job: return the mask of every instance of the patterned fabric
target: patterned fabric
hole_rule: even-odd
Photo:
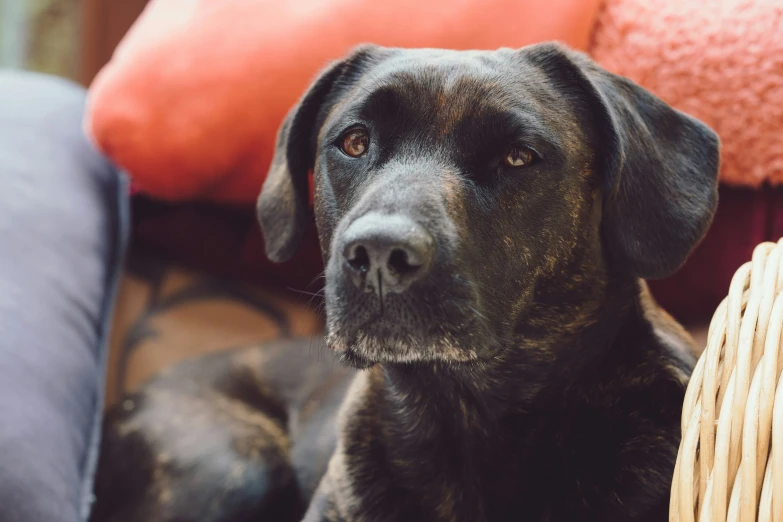
[[[258,286],[229,280],[187,269],[146,254],[135,252],[130,259],[120,286],[111,339],[111,353],[108,371],[107,406],[116,402],[124,393],[132,390],[158,372],[184,359],[218,351],[246,346],[281,337],[319,335],[322,330],[319,294],[303,295],[293,291],[273,293]]]

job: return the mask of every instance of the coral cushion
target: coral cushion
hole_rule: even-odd
[[[256,198],[268,168],[278,125],[320,68],[362,42],[405,47],[481,48],[518,47],[544,40],[558,40],[585,50],[601,0],[380,0],[298,0],[289,2],[249,0],[152,0],[91,86],[86,121],[87,130],[101,150],[132,174],[135,187],[148,195],[171,200],[202,199],[225,202],[251,202]]]
[[[670,104],[706,122],[718,132],[723,142],[721,180],[730,184],[756,187],[766,180],[777,185],[783,183],[783,1],[773,0],[606,0],[598,20],[590,52],[597,61],[612,71],[629,77],[654,92]]]

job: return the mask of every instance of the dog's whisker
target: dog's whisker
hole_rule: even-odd
[[[321,297],[325,294],[323,289],[316,292],[315,293],[302,290],[295,289],[291,287],[288,287],[288,290],[299,294],[304,295],[315,297]]]
[[[306,286],[307,290],[308,289],[315,283],[319,281],[327,279],[326,278],[326,270],[322,271],[311,280]]]
[[[466,304],[467,308],[474,314],[485,321],[489,319],[481,312],[476,308],[470,304]]]

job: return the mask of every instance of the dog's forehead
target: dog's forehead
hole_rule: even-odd
[[[523,65],[518,65],[513,51],[504,49],[493,51],[461,51],[434,49],[407,49],[400,50],[362,76],[360,80],[361,86],[365,91],[395,88],[402,94],[419,95],[423,93],[437,94],[439,96],[459,96],[464,98],[467,93],[477,96],[492,94],[500,95],[509,94],[520,87],[519,82]]]
[[[412,130],[419,134],[429,132],[435,137],[469,138],[485,126],[494,126],[511,133],[511,128],[542,136],[554,143],[562,139],[578,140],[579,122],[570,109],[569,104],[540,68],[526,58],[525,50],[500,49],[493,51],[463,51],[432,49],[393,49],[383,51],[356,67],[337,90],[323,117],[318,136],[319,142],[333,141],[348,127],[359,122],[372,122],[397,132]]]
[[[442,119],[444,133],[450,131],[454,125],[466,118],[475,118],[512,111],[543,117],[548,110],[546,101],[549,96],[543,74],[524,59],[524,51],[505,49],[491,51],[462,51],[431,49],[393,49],[365,63],[352,72],[347,88],[340,90],[324,121],[341,124],[353,119],[361,120],[378,113],[393,114],[416,114],[415,121],[432,117],[435,124]]]

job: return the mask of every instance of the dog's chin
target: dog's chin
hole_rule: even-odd
[[[342,363],[350,367],[361,369],[366,369],[378,364],[426,364],[436,362],[452,364],[469,364],[480,360],[480,354],[471,348],[464,348],[452,340],[442,339],[435,341],[406,336],[401,338],[391,339],[386,336],[379,337],[361,334],[348,337],[330,334],[327,338],[327,346],[338,355]]]

